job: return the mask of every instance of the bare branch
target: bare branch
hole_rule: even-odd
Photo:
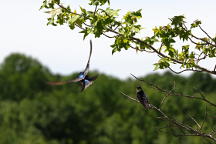
[[[108,38],[115,38],[115,36],[110,36],[104,33],[103,34],[104,36]]]
[[[200,93],[202,100],[206,102],[215,107],[216,107],[216,104],[213,103],[207,99],[206,99],[205,95],[201,92]]]
[[[216,107],[216,104],[214,103],[213,103],[207,99],[205,97],[202,93],[200,93],[201,97],[194,96],[188,95],[186,95],[172,91],[163,89],[156,85],[152,83],[146,82],[145,80],[137,78],[137,77],[132,74],[131,74],[134,78],[140,81],[145,83],[155,89],[165,94],[168,94],[169,96],[173,95],[174,96],[186,97],[187,98],[199,100],[203,101],[211,105],[212,106]]]
[[[191,36],[196,39],[199,40],[200,40],[205,43],[209,45],[211,45],[215,47],[216,47],[216,45],[210,42],[205,40],[206,39],[200,38],[196,36],[191,33]],[[188,31],[188,29],[186,25],[184,23],[182,27],[185,31]],[[206,36],[209,36],[207,32],[205,32],[201,27],[201,31],[202,29],[204,33],[208,35]],[[212,38],[209,39],[214,40]]]
[[[202,71],[191,68],[192,69],[185,69],[181,71],[178,72],[174,70],[170,67],[168,67],[169,70],[176,74],[179,74],[186,71],[191,71],[198,72],[202,72]]]
[[[206,59],[207,55],[205,54],[203,53],[205,52],[201,52],[196,60],[196,64],[198,65],[198,63],[202,60]],[[201,56],[204,54],[204,56],[202,58]]]
[[[131,97],[122,92],[119,92],[131,100],[136,102],[139,103],[141,103],[136,99]]]
[[[213,41],[214,41],[212,37],[199,25],[199,27],[203,33],[204,32],[207,36],[207,37]]]
[[[193,44],[197,45],[201,45],[202,46],[206,45],[206,43],[199,43],[195,42],[192,38],[189,37],[189,39]]]
[[[151,109],[157,112],[162,116],[163,116],[162,119],[171,123],[178,127],[183,129],[190,133],[190,134],[187,135],[190,136],[188,135],[192,136],[199,136],[208,138],[216,142],[216,138],[211,135],[212,134],[207,134],[196,130],[189,126],[177,121],[174,119],[165,114],[161,109],[156,107],[156,106],[152,104],[148,104],[150,105],[150,109]],[[120,93],[122,94],[128,98],[129,99],[138,103],[139,103],[139,101],[133,98],[122,92]]]

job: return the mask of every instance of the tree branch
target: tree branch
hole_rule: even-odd
[[[156,107],[155,105],[151,104],[149,104],[150,107],[149,108],[157,112],[161,115],[163,120],[166,120],[171,123],[178,127],[183,129],[190,133],[191,134],[183,135],[180,136],[184,136],[188,136],[186,135],[190,136],[188,135],[193,136],[199,136],[207,138],[212,140],[216,142],[216,138],[211,135],[212,134],[207,134],[194,129],[191,127],[180,122],[179,122],[176,120],[170,117],[164,113],[161,109]],[[140,103],[139,101],[122,92],[120,93],[122,94],[128,98],[129,99],[138,103]]]
[[[169,70],[176,74],[179,74],[186,71],[193,71],[198,72],[202,72],[202,71],[191,69],[185,69],[181,71],[178,72],[173,70],[171,67],[168,67]]]
[[[164,54],[160,51],[161,47],[159,50],[159,52],[156,48],[140,39],[135,37],[129,37],[128,39],[132,40],[135,43],[139,43],[140,45],[144,44],[155,52],[155,53],[164,58],[166,58],[176,63],[180,64],[184,64],[184,62],[180,61],[177,59],[172,58]],[[216,71],[212,71],[200,66],[201,65],[196,65],[193,67],[201,71],[209,73],[216,75]],[[111,32],[117,35],[122,36],[122,34],[121,34],[115,30],[114,30],[111,28],[106,28],[107,31],[106,32]],[[74,13],[70,11],[63,6],[59,4],[57,5],[62,8],[67,10],[70,13],[78,15],[82,16],[81,15],[81,14]],[[105,34],[105,32],[103,32],[102,34],[109,38],[114,38],[115,36],[112,37]],[[86,26],[91,27],[93,26],[84,23]],[[207,41],[204,41],[205,42],[212,45],[212,44]],[[203,41],[203,39],[199,38],[201,39],[198,38],[198,39]],[[84,29],[82,28],[81,27],[77,25],[79,28]],[[142,50],[139,49],[135,49],[140,51]],[[197,39],[197,37],[193,36],[193,37]],[[181,27],[185,29],[187,28]]]
[[[199,100],[203,101],[211,105],[212,106],[216,107],[216,104],[213,103],[207,99],[205,97],[202,93],[200,93],[201,97],[187,95],[183,95],[183,94],[171,91],[166,90],[161,88],[158,86],[152,83],[146,82],[145,80],[137,78],[135,75],[131,74],[134,78],[140,81],[145,83],[153,88],[158,90],[159,91],[165,94],[169,94],[169,96],[173,95],[174,96],[186,97],[187,98]]]
[[[214,41],[212,37],[199,25],[199,27],[203,33],[205,33],[209,39],[212,39],[210,40]],[[216,46],[216,45],[215,44],[215,46]]]

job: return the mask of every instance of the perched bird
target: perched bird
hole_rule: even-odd
[[[137,98],[139,101],[145,108],[149,108],[149,105],[147,97],[141,87],[142,86],[137,86],[136,90]]]
[[[84,70],[84,71],[79,73],[77,77],[77,78],[70,80],[66,81],[54,82],[48,82],[48,84],[53,85],[62,85],[75,82],[80,82],[80,83],[82,87],[82,91],[92,84],[93,82],[97,77],[97,76],[90,78],[92,77],[87,76],[88,72],[89,72],[90,62],[91,57],[92,53],[92,42],[90,39],[90,51],[88,61]]]

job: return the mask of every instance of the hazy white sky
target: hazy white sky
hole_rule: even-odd
[[[55,73],[68,74],[79,71],[84,69],[86,63],[89,50],[89,39],[93,39],[93,53],[91,61],[91,69],[96,70],[122,78],[127,78],[131,72],[138,76],[147,74],[153,72],[153,65],[157,60],[157,58],[151,55],[143,53],[137,53],[133,50],[127,51],[123,51],[119,53],[111,54],[112,48],[111,50],[110,45],[113,41],[106,38],[95,39],[94,37],[87,38],[84,42],[82,36],[78,31],[72,31],[66,26],[61,26],[55,27],[46,25],[47,21],[47,15],[38,10],[43,0],[20,0],[22,1],[11,0],[1,1],[0,10],[0,62],[2,62],[4,58],[13,52],[20,52],[38,59],[40,61],[45,65],[48,66],[51,71]],[[216,11],[216,0],[165,0],[161,1],[157,0],[135,0],[131,1],[123,0],[111,0],[111,8],[122,9],[122,13],[123,13],[129,10],[135,10],[142,9],[143,18],[141,21],[145,30],[145,35],[150,34],[151,30],[154,26],[163,25],[167,24],[169,22],[168,18],[178,15],[184,14],[187,18],[188,23],[198,19],[202,20],[203,26],[209,33],[214,35],[216,32],[216,21],[215,17]],[[87,6],[88,0],[64,0],[64,4],[69,4],[73,7],[83,6]]]

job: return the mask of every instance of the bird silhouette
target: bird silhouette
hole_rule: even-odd
[[[146,95],[141,87],[142,86],[137,86],[136,90],[137,98],[142,105],[146,108],[149,108],[149,103]]]
[[[77,78],[71,80],[65,81],[49,82],[47,83],[50,85],[62,85],[70,83],[79,82],[80,82],[80,83],[82,87],[81,91],[82,90],[83,91],[84,90],[91,85],[94,81],[95,79],[96,81],[97,76],[91,77],[90,77],[87,75],[89,71],[90,63],[90,61],[92,53],[92,42],[90,39],[90,51],[88,60],[85,68],[84,71],[79,73],[77,77]]]

